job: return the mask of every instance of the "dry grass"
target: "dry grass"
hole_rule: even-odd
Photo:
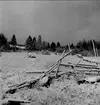
[[[54,80],[50,86],[49,88],[42,87],[37,89],[30,89],[26,88],[19,90],[14,94],[8,94],[6,95],[6,99],[9,98],[18,98],[30,101],[32,102],[23,105],[100,105],[100,85],[99,83],[96,87],[94,84],[84,84],[78,85],[75,81],[74,79],[69,80],[68,81],[67,76],[63,76],[58,79],[60,80]],[[32,70],[34,71],[41,70],[41,71],[47,68],[48,68],[49,65],[60,58],[60,56],[56,55],[37,55],[35,61],[33,57],[33,59],[26,58],[26,55],[21,53],[17,54],[15,53],[9,56],[8,55],[10,54],[3,54],[2,59],[2,64],[0,64],[0,66],[3,71],[0,76],[0,96],[2,99],[3,91],[6,89],[3,89],[9,85],[9,84],[13,84],[20,83],[26,80],[28,80],[34,78],[33,74],[29,75],[26,75],[24,71]],[[74,56],[71,56],[63,61],[67,62],[69,58],[69,61],[75,60],[72,62],[76,62],[76,60]],[[12,62],[9,62],[10,58]],[[5,72],[5,70],[7,71],[9,72]],[[61,69],[63,69],[62,67]],[[12,63],[13,62],[15,63]]]
[[[100,85],[98,84],[96,88],[95,85],[91,84],[83,84],[79,85],[73,80],[62,79],[62,81],[60,80],[61,81],[56,80],[51,84],[49,88],[41,87],[41,91],[40,89],[31,89],[25,88],[21,90],[20,90],[14,94],[12,95],[7,95],[7,97],[16,98],[20,98],[26,100],[31,101],[31,103],[27,105],[99,105],[100,103]]]

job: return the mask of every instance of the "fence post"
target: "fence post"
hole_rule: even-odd
[[[94,55],[96,58],[96,51],[93,39],[92,41],[93,47]]]

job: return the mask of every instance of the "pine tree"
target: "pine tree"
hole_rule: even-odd
[[[17,45],[17,42],[15,34],[14,34],[11,39],[10,44],[15,45]]]
[[[42,50],[42,39],[40,34],[38,37],[37,43],[36,46],[37,51],[38,50]]]
[[[80,50],[78,51],[83,51],[82,44],[83,44],[82,41],[79,41],[76,46],[77,48],[78,49]]]
[[[3,33],[0,33],[0,47],[8,43],[7,39]]]
[[[73,42],[70,46],[71,49],[74,49],[75,48]]]
[[[92,40],[89,40],[87,43],[87,48],[90,52],[91,51],[93,47],[92,42]]]
[[[48,42],[47,50],[48,49],[50,48],[50,43]]]
[[[56,49],[56,45],[53,41],[51,44],[51,50],[54,52]]]
[[[46,43],[47,42],[43,41],[42,48],[43,49],[45,50],[46,48]]]
[[[33,50],[36,50],[36,37],[34,37],[32,41],[33,45]]]
[[[26,46],[26,50],[32,51],[33,45],[32,37],[30,36],[26,39],[25,48]]]
[[[57,42],[57,48],[60,47],[60,42]]]
[[[42,45],[42,49],[47,50],[48,48],[48,42],[44,41],[43,41]]]
[[[9,50],[9,46],[8,41],[4,34],[2,33],[0,33],[0,50]]]

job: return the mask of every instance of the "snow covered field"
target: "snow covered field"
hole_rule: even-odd
[[[19,52],[15,53],[13,52],[11,53],[2,53],[2,56],[0,58],[0,68],[3,70],[9,70],[10,72],[10,69],[24,69],[29,70],[27,69],[32,69],[37,66],[37,68],[39,68],[38,66],[41,66],[41,69],[46,69],[53,63],[61,58],[61,55],[57,55],[53,54],[49,55],[45,55],[33,53],[34,56],[35,54],[36,58],[29,58],[27,57],[27,53],[25,52]],[[68,56],[62,61],[67,62],[69,62],[67,61],[75,63],[79,61],[81,59],[79,59],[75,56]],[[88,59],[94,60],[99,62],[100,61],[100,57],[88,57]],[[83,61],[82,63],[84,63]]]
[[[58,80],[54,81],[54,83],[48,88],[43,88],[43,90],[32,89],[28,89],[20,90],[14,94],[9,96],[8,94],[7,97],[14,98],[19,98],[27,100],[33,102],[30,104],[30,103],[26,105],[99,105],[100,105],[100,86],[98,83],[97,88],[95,85],[91,84],[86,84],[78,85],[72,80],[67,80],[65,76],[65,80],[64,77]],[[26,71],[47,71],[50,66],[50,65],[56,61],[61,58],[61,55],[57,55],[53,54],[49,55],[45,55],[33,53],[36,57],[37,58],[28,58],[26,52],[17,52],[13,53],[2,53],[2,55],[0,58],[0,98],[2,98],[2,92],[9,88],[7,86],[21,83],[27,80],[33,79],[36,76],[40,76],[38,75],[28,74],[30,75],[25,74]],[[63,63],[70,62],[77,63],[80,59],[75,56],[72,56],[70,55],[63,60]],[[96,58],[97,57],[88,57],[87,59],[95,60],[96,61],[100,61],[100,57]],[[81,63],[85,63],[84,61]],[[61,69],[63,69],[62,67]]]
[[[38,63],[39,63],[44,66],[46,64],[48,64],[49,67],[49,64],[47,63],[51,63],[57,60],[58,58],[59,60],[59,56],[53,54],[51,55],[45,55],[33,53],[36,57],[36,59],[34,58],[29,58],[27,57],[27,53],[23,52],[22,53],[18,52],[16,53],[2,53],[2,56],[0,58],[0,67],[4,70],[7,68],[13,68],[17,69],[21,68],[25,69],[29,68],[30,69],[34,68],[36,65]],[[36,64],[34,64],[35,62]]]

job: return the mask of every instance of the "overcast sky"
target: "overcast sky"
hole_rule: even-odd
[[[13,34],[15,34],[17,39],[18,43],[23,44],[24,44],[26,39],[30,34],[33,38],[34,36],[38,37],[38,35],[42,35],[43,39],[51,42],[52,41],[58,42],[57,41],[61,42],[61,44],[66,44],[70,42],[75,42],[84,38],[86,39],[90,39],[95,38],[96,40],[100,40],[100,2],[96,1],[0,1],[0,32],[3,32],[7,37],[9,39],[11,38]]]

